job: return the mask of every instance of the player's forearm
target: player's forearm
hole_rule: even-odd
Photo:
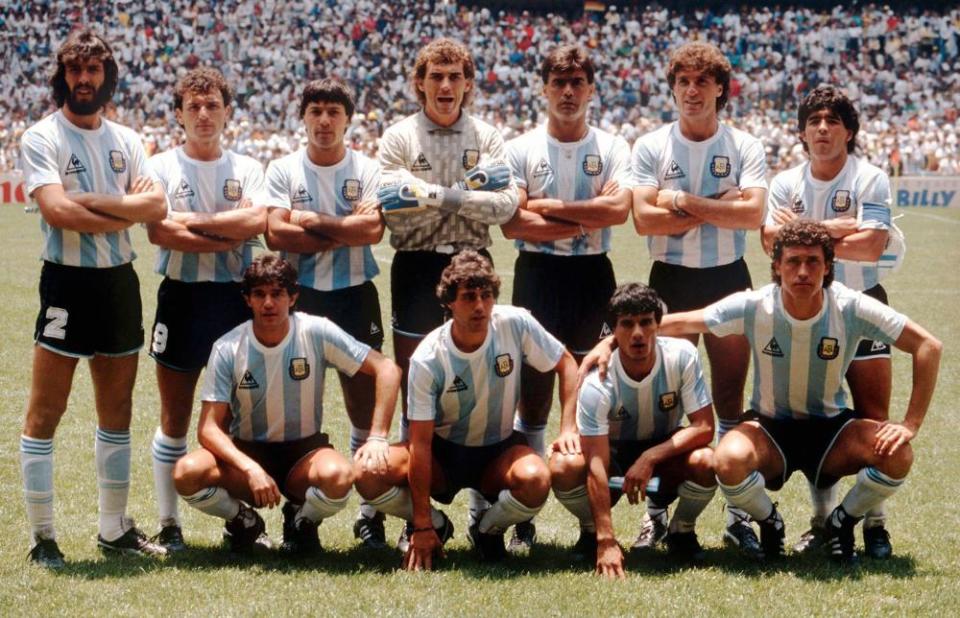
[[[232,250],[238,245],[240,241],[221,240],[194,233],[181,224],[170,219],[165,219],[161,221],[148,224],[147,228],[148,238],[152,244],[171,250],[182,252],[197,253],[219,252]]]
[[[703,197],[682,191],[676,200],[676,206],[687,213],[715,226],[730,229],[758,229],[763,221],[765,191],[759,191],[742,199],[730,200],[725,200]]]
[[[509,221],[514,214],[519,203],[519,198],[516,188],[512,186],[501,191],[469,191],[450,188],[444,189],[444,201],[439,207],[440,212],[462,216],[489,225],[501,225]]]
[[[360,246],[376,244],[383,238],[384,224],[382,217],[378,214],[357,214],[339,217],[317,213],[312,213],[310,217],[305,217],[300,224],[308,231],[320,234],[346,246]]]
[[[525,209],[518,209],[510,220],[501,226],[504,236],[508,239],[517,239],[529,242],[548,242],[575,237],[581,235],[581,226],[573,223],[549,219]]]
[[[561,432],[577,432],[576,422],[577,384],[577,363],[568,351],[564,351],[563,355],[556,368],[559,385],[559,397],[561,409],[560,428]]]
[[[194,213],[185,226],[192,231],[234,240],[246,240],[263,233],[266,228],[266,209],[262,207],[250,207],[215,213]]]
[[[598,542],[608,540],[616,541],[612,523],[610,494],[608,474],[604,463],[600,457],[590,456],[586,453],[588,465],[588,470],[586,483],[589,503],[595,526]]]
[[[763,250],[768,256],[772,256],[773,246],[773,242],[777,234],[782,226],[774,223],[764,224],[761,230],[761,242]]]
[[[47,224],[53,227],[83,233],[97,233],[116,232],[129,228],[133,223],[127,220],[102,214],[89,210],[83,206],[68,200],[56,203],[48,203],[40,202],[40,212]]]
[[[258,465],[254,460],[238,449],[231,438],[224,429],[211,419],[202,419],[198,426],[198,441],[202,447],[209,451],[218,459],[238,470],[245,472]]]
[[[937,380],[942,352],[942,342],[929,335],[919,346],[913,356],[912,368],[913,372],[913,384],[903,424],[916,433],[921,427],[934,392]]]
[[[124,195],[89,193],[82,194],[78,197],[83,205],[96,212],[136,223],[147,223],[162,220],[166,215],[166,203],[164,195],[158,184],[149,191]]]
[[[307,231],[300,227],[286,224],[275,225],[272,220],[265,235],[266,245],[273,251],[281,250],[293,253],[314,254],[330,250],[340,246],[336,241]]]
[[[709,445],[713,437],[713,427],[704,425],[690,425],[679,430],[668,439],[646,451],[653,460],[654,465],[677,456]]]
[[[856,261],[875,262],[879,260],[885,248],[889,233],[883,230],[861,230],[835,240],[834,245],[836,258]]]
[[[389,435],[392,419],[396,406],[402,375],[398,365],[382,356],[382,361],[378,364],[378,368],[375,378],[375,402],[371,427],[371,435],[385,437]]]
[[[384,210],[384,220],[386,227],[390,229],[392,233],[403,235],[408,234],[418,229],[434,226],[445,216],[443,212],[438,209],[426,208],[413,213],[397,212],[391,212]]]
[[[659,333],[662,335],[675,337],[684,335],[710,333],[705,323],[703,309],[664,315],[660,327]]]
[[[558,200],[529,200],[527,209],[549,218],[557,219],[585,226],[600,228],[619,225],[625,222],[630,213],[630,193],[624,189],[619,194],[611,196],[598,196],[593,199],[558,203]]]
[[[702,224],[703,220],[695,216],[684,216],[674,211],[667,210],[645,203],[639,203],[635,200],[633,210],[633,219],[636,232],[642,236],[678,235],[686,233]]]
[[[432,527],[432,522],[430,514],[430,487],[432,459],[431,436],[425,439],[414,436],[414,426],[418,421],[410,421],[411,440],[409,444],[410,452],[410,459],[408,475],[408,480],[413,506],[413,526],[418,529]]]

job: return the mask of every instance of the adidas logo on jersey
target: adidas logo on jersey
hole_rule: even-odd
[[[421,152],[414,163],[410,168],[411,171],[427,171],[432,170],[432,167],[427,159],[426,159],[425,155]]]
[[[672,160],[670,165],[664,177],[665,181],[666,180],[676,179],[686,177],[684,172],[676,161]]]
[[[377,325],[376,323],[372,322],[371,321],[370,328],[370,333],[371,335],[375,335],[380,334],[381,330]]]
[[[87,170],[85,166],[75,154],[71,154],[68,164],[64,174],[66,176],[73,174],[78,174],[86,172]]]
[[[764,354],[776,357],[783,357],[784,354],[777,341],[774,336],[771,339],[763,349],[762,351]]]
[[[545,158],[541,158],[540,162],[537,165],[533,172],[533,177],[537,178],[546,176],[550,175],[553,171],[549,163]]]
[[[239,389],[254,389],[259,388],[259,385],[249,370],[246,370],[238,386]]]
[[[301,183],[294,193],[291,199],[291,204],[307,203],[313,201],[313,198]]]
[[[887,350],[887,345],[882,341],[874,340],[871,346],[871,352],[882,352]]]
[[[456,376],[453,381],[452,385],[447,389],[446,393],[456,393],[468,390],[468,386],[464,380],[460,376]]]
[[[182,180],[175,195],[176,198],[185,198],[194,197],[195,193],[192,188],[187,182],[186,180]]]

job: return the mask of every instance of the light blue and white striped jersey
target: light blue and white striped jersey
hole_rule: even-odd
[[[851,155],[838,175],[830,181],[817,180],[811,175],[809,161],[780,173],[772,180],[768,199],[765,226],[774,223],[773,212],[779,208],[786,208],[803,218],[821,221],[843,217],[855,217],[859,223],[858,230],[872,229],[891,230],[891,193],[889,179],[886,173],[866,161]],[[835,263],[835,280],[855,290],[870,289],[879,283],[879,273],[878,262],[855,261],[838,259]],[[896,255],[885,255],[881,259],[896,260]]]
[[[233,418],[229,430],[232,436],[243,440],[262,442],[283,442],[308,437],[321,430],[323,410],[322,400],[326,367],[331,366],[352,377],[364,362],[370,347],[354,339],[328,319],[296,312],[290,315],[290,330],[282,342],[274,347],[263,346],[254,335],[251,320],[237,326],[214,343],[208,363],[200,400],[229,403]]]
[[[716,134],[705,141],[693,142],[682,136],[678,123],[674,122],[641,137],[634,144],[631,160],[631,170],[635,186],[651,186],[659,189],[680,190],[702,197],[717,198],[731,189],[767,188],[765,154],[760,141],[744,132],[721,123]],[[746,230],[720,228],[707,222],[681,235],[654,235],[646,238],[652,260],[694,268],[706,268],[729,264],[744,256]]]
[[[623,138],[590,126],[585,138],[575,142],[560,142],[549,135],[545,124],[506,143],[507,158],[518,187],[526,189],[529,199],[553,198],[568,201],[578,201],[591,199],[599,195],[604,184],[611,180],[616,181],[621,189],[632,189],[629,146]],[[609,252],[611,248],[611,227],[593,231],[584,236],[548,242],[514,241],[518,250],[560,255],[591,255]]]
[[[188,157],[181,146],[149,158],[148,164],[154,176],[164,186],[169,212],[217,213],[234,209],[243,198],[249,198],[257,207],[265,203],[264,175],[261,164],[252,158],[227,150],[216,161],[200,161]],[[241,281],[243,271],[252,261],[252,244],[245,243],[232,251],[199,253],[176,251],[159,247],[154,272],[182,282],[218,282]]]
[[[622,367],[619,349],[612,354],[606,379],[601,381],[596,369],[589,374],[578,394],[577,423],[580,433],[585,436],[609,436],[611,440],[650,441],[661,442],[680,426],[683,418],[711,404],[712,400],[704,378],[697,350],[690,342],[682,339],[658,336],[655,363],[650,373],[640,381],[633,380]]]
[[[146,155],[139,136],[132,130],[101,117],[101,126],[93,131],[74,126],[58,110],[27,129],[21,138],[22,169],[28,194],[45,185],[61,184],[67,194],[86,192],[121,195],[126,194],[135,179],[146,174]],[[131,262],[135,257],[127,228],[118,232],[82,233],[52,226],[41,218],[41,226],[44,242],[41,259],[62,265],[98,268],[108,268]]]
[[[379,167],[376,162],[348,148],[344,159],[332,166],[319,166],[310,161],[305,148],[270,163],[267,169],[267,182],[268,206],[317,212],[342,217],[352,214],[355,206],[360,201],[376,199],[380,175]],[[356,286],[374,278],[380,272],[370,246],[342,247],[315,254],[280,253],[297,268],[299,284],[318,290],[327,291]]]
[[[564,354],[564,346],[541,326],[526,309],[496,304],[493,311],[486,340],[480,348],[470,353],[461,352],[453,341],[451,333],[452,321],[448,321],[425,337],[411,357],[408,379],[408,418],[412,421],[435,421],[435,434],[449,441],[466,446],[490,445],[506,439],[511,435],[520,392],[520,364],[525,363],[542,372],[553,370]]]
[[[754,411],[770,417],[833,417],[848,406],[843,381],[861,338],[893,343],[899,337],[906,323],[906,317],[883,304],[836,281],[823,291],[824,305],[818,315],[806,320],[798,320],[788,315],[783,307],[780,287],[772,283],[758,290],[735,293],[709,306],[704,311],[704,321],[711,332],[718,336],[745,334],[751,344],[754,367],[753,392],[750,404]]]

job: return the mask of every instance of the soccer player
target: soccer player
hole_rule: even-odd
[[[43,242],[39,313],[36,324],[31,390],[20,446],[26,508],[34,545],[29,556],[35,563],[53,569],[65,565],[55,537],[53,517],[53,436],[66,407],[78,359],[88,359],[95,392],[97,419],[95,458],[99,498],[98,546],[106,552],[163,555],[166,549],[149,541],[126,515],[130,476],[130,420],[139,349],[143,346],[142,312],[138,280],[131,263],[135,257],[127,228],[136,223],[156,222],[166,214],[162,188],[147,177],[145,152],[137,133],[103,118],[103,108],[111,99],[118,81],[118,68],[109,43],[90,29],[72,32],[56,53],[56,70],[49,82],[58,110],[26,130],[20,143],[27,190],[40,207]]]
[[[221,148],[221,137],[232,110],[232,90],[220,72],[211,68],[198,68],[187,73],[174,87],[174,113],[187,138],[182,146],[150,158],[151,170],[163,185],[169,206],[168,218],[148,225],[149,240],[159,246],[155,271],[165,276],[159,287],[150,353],[154,359],[161,404],[160,424],[154,435],[152,446],[154,480],[160,519],[160,531],[156,540],[170,551],[185,550],[172,474],[176,461],[187,453],[187,437],[197,381],[215,340],[250,317],[240,292],[239,280],[252,259],[252,247],[249,242],[264,231],[266,220],[263,192],[264,178],[260,162]]]
[[[648,281],[673,313],[701,308],[729,294],[753,286],[744,258],[746,230],[757,229],[763,218],[766,190],[764,148],[758,139],[718,121],[729,94],[731,65],[721,51],[708,43],[694,42],[678,47],[671,55],[666,76],[679,112],[679,120],[639,138],[633,148],[631,164],[634,179],[633,214],[637,233],[645,235],[653,263]],[[710,364],[713,399],[719,421],[718,438],[739,422],[750,351],[745,337],[720,338],[706,332],[704,342]],[[744,514],[728,508],[724,540],[756,555],[761,552],[757,539]],[[666,533],[666,519],[648,516],[634,547],[643,548],[654,546]],[[696,345],[700,336],[694,335],[688,338]]]
[[[823,83],[804,98],[798,110],[799,137],[810,161],[776,175],[771,184],[766,218],[762,233],[765,249],[771,251],[773,241],[783,224],[799,218],[821,221],[835,241],[835,280],[887,304],[887,294],[880,282],[882,270],[879,264],[891,235],[891,193],[889,179],[883,171],[854,155],[860,118],[853,104],[841,90]],[[881,341],[862,340],[846,374],[855,410],[863,417],[885,422],[889,408],[892,376],[889,345]],[[825,537],[825,519],[837,503],[836,486],[820,490],[810,485],[815,510],[810,528],[793,548],[798,552],[820,547]],[[863,534],[866,554],[876,558],[890,557],[892,551],[881,502],[865,516]]]
[[[754,363],[754,389],[750,404],[753,419],[730,431],[716,448],[714,462],[720,487],[729,503],[741,508],[760,524],[762,548],[767,560],[784,554],[784,523],[764,488],[779,489],[794,471],[801,470],[819,489],[831,485],[843,476],[856,475],[856,483],[826,519],[826,546],[831,559],[844,562],[855,560],[853,528],[871,509],[898,490],[912,465],[913,453],[910,443],[920,428],[936,383],[942,344],[922,327],[873,298],[834,281],[834,242],[824,224],[803,219],[783,224],[772,243],[774,283],[759,290],[736,293],[702,310],[666,316],[662,331],[671,333],[710,332],[718,336],[745,335],[749,339]],[[860,417],[848,407],[842,382],[862,339],[883,341],[913,356],[913,385],[904,420],[896,423]]]
[[[501,284],[488,259],[474,251],[463,251],[444,269],[435,293],[453,318],[424,338],[411,359],[408,392],[409,441],[391,446],[386,467],[358,466],[357,490],[380,511],[408,520],[411,530],[404,565],[409,570],[430,569],[444,541],[453,533],[448,518],[430,506],[430,497],[448,505],[461,488],[473,488],[493,503],[469,528],[470,538],[483,560],[496,561],[506,556],[503,535],[508,526],[531,519],[542,507],[549,493],[550,479],[547,464],[512,427],[521,385],[520,363],[528,363],[540,371],[556,371],[560,376],[560,396],[564,422],[573,423],[577,365],[565,348],[524,309],[494,304]]]
[[[610,475],[623,476],[623,490],[632,505],[645,498],[665,511],[668,505],[680,496],[665,539],[671,555],[683,560],[701,560],[704,555],[694,530],[696,518],[705,509],[716,490],[710,445],[714,431],[713,409],[696,348],[686,340],[657,336],[663,312],[662,301],[651,288],[634,282],[618,287],[609,302],[610,313],[616,319],[613,335],[617,343],[604,380],[594,369],[579,391],[577,417],[583,454],[555,452],[550,462],[553,490],[559,502],[580,520],[581,536],[574,551],[596,559],[596,573],[613,578],[624,577],[623,555],[613,532],[610,509],[622,493],[608,489]],[[685,416],[690,423],[680,427]],[[647,487],[656,478],[656,488]]]
[[[372,280],[379,272],[371,247],[382,239],[384,224],[375,203],[380,175],[378,163],[345,146],[345,135],[355,108],[353,94],[345,83],[333,77],[307,83],[301,96],[299,110],[307,138],[307,146],[270,164],[266,173],[269,210],[267,243],[297,268],[299,285],[298,310],[330,319],[354,338],[380,352],[384,337],[379,297]],[[370,377],[361,372],[353,375],[338,374],[351,424],[350,449],[354,455],[369,437],[374,407],[374,388]],[[383,519],[371,508],[362,504],[353,532],[367,547],[378,548],[385,546]]]
[[[201,393],[202,409],[197,434],[202,447],[179,460],[174,471],[175,487],[188,503],[201,511],[226,520],[224,538],[232,551],[246,551],[260,541],[265,529],[264,522],[252,507],[275,507],[284,495],[288,500],[283,507],[283,549],[295,553],[311,553],[320,549],[317,527],[323,519],[333,516],[345,506],[353,479],[352,464],[330,446],[327,435],[321,432],[323,412],[322,400],[325,370],[329,365],[350,376],[360,371],[372,377],[375,391],[375,418],[387,420],[371,429],[384,454],[389,423],[399,389],[400,371],[393,362],[351,337],[327,318],[291,311],[297,299],[297,273],[290,263],[272,254],[259,256],[245,271],[242,282],[242,295],[254,318],[236,327],[214,343]]]
[[[515,239],[518,250],[512,304],[527,308],[548,331],[559,339],[578,361],[592,348],[598,338],[610,332],[606,313],[607,303],[616,285],[613,267],[606,253],[610,250],[611,226],[625,222],[631,206],[629,151],[626,141],[587,124],[587,111],[595,93],[595,67],[584,49],[575,45],[557,47],[544,58],[540,71],[547,108],[548,123],[507,143],[507,156],[519,189],[520,207],[503,229],[504,236]],[[540,373],[524,365],[521,399],[516,428],[527,436],[529,445],[546,458],[545,435],[554,386],[554,372]],[[511,551],[529,551],[536,537],[533,522],[518,523],[508,547]],[[579,451],[576,433],[563,434],[556,443],[563,453]]]

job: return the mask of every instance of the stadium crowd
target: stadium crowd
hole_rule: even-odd
[[[383,128],[417,108],[405,73],[418,47],[434,37],[448,35],[463,39],[474,50],[479,69],[473,112],[496,126],[508,140],[542,121],[536,69],[546,51],[560,43],[579,43],[598,51],[598,97],[590,121],[630,141],[675,118],[664,74],[667,49],[687,40],[701,38],[720,45],[736,69],[727,116],[765,143],[770,170],[778,171],[796,164],[804,156],[793,126],[798,95],[825,81],[843,85],[859,106],[864,122],[860,146],[867,159],[893,174],[933,173],[960,174],[957,119],[960,108],[960,9],[898,13],[878,5],[821,12],[808,9],[745,8],[740,12],[713,13],[705,9],[684,15],[658,7],[608,7],[606,12],[572,22],[562,17],[413,0],[380,3],[369,0],[316,0],[194,3],[189,1],[89,2],[60,0],[44,2],[9,1],[0,6],[0,57],[6,69],[0,77],[0,170],[16,168],[21,133],[53,108],[44,73],[54,49],[78,23],[99,23],[116,46],[123,69],[113,112],[120,122],[141,131],[149,153],[164,151],[183,139],[173,127],[172,85],[187,69],[206,64],[217,66],[237,88],[235,120],[226,138],[230,147],[266,162],[295,150],[303,139],[296,107],[302,83],[332,73],[355,86],[359,105],[350,132],[353,147],[374,154]]]

